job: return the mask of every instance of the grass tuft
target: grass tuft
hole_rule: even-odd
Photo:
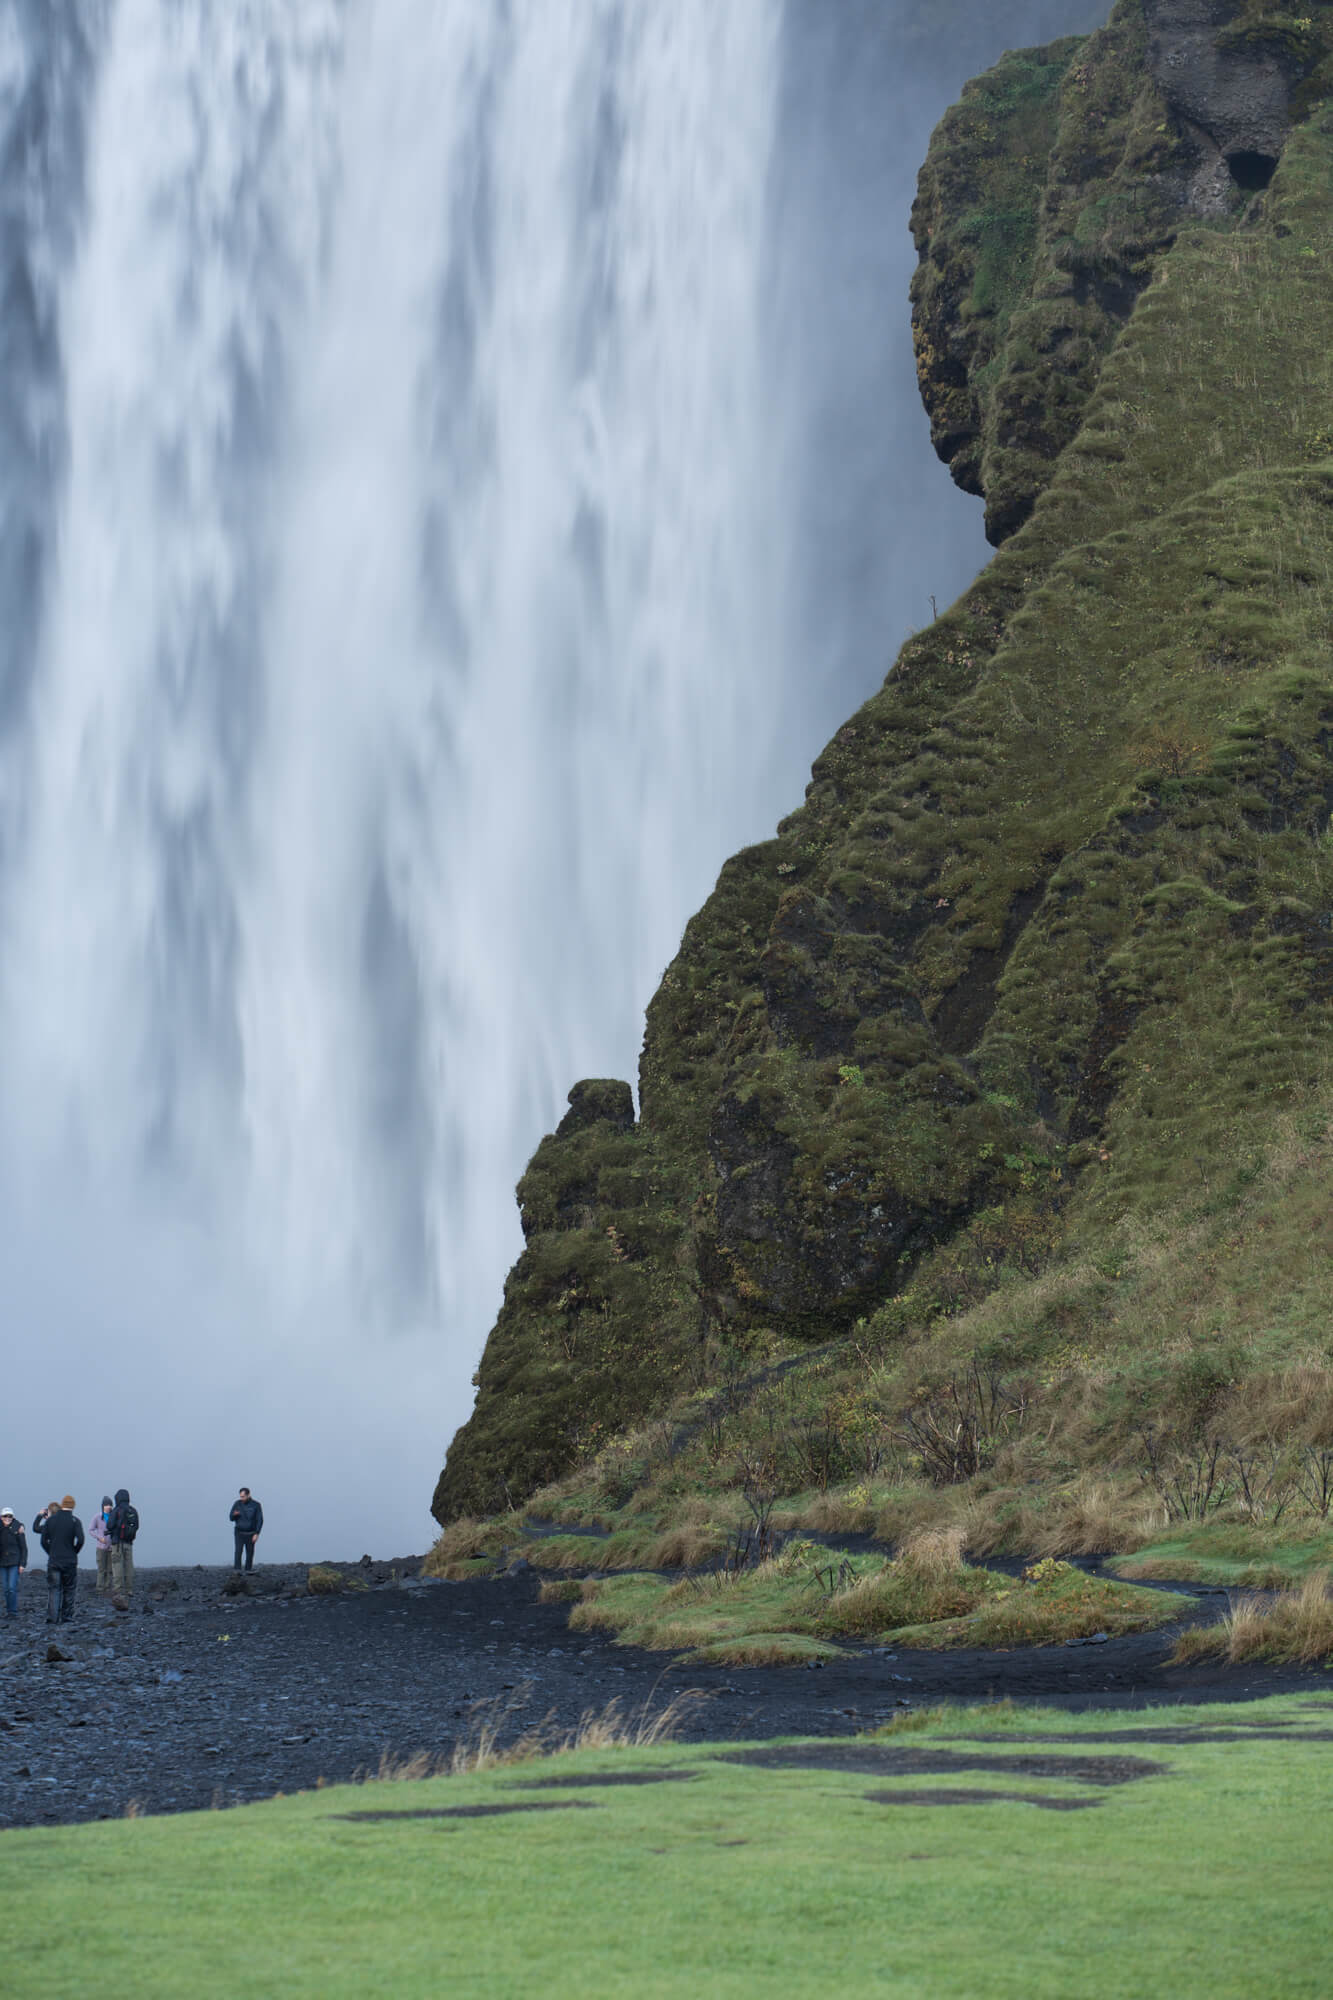
[[[1252,1595],[1240,1598],[1217,1625],[1188,1629],[1178,1641],[1171,1658],[1181,1664],[1218,1655],[1234,1663],[1255,1660],[1310,1665],[1333,1659],[1333,1591],[1328,1570],[1309,1574],[1299,1586],[1285,1591],[1270,1601]]]

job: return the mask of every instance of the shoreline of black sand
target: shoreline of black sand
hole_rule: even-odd
[[[618,1698],[627,1709],[659,1708],[685,1688],[704,1692],[679,1734],[686,1741],[855,1734],[910,1706],[1008,1697],[1078,1710],[1236,1699],[1330,1686],[1320,1670],[1165,1664],[1173,1628],[1099,1643],[993,1652],[914,1653],[860,1648],[820,1669],[677,1666],[661,1656],[614,1646],[604,1634],[568,1632],[565,1605],[536,1602],[541,1578],[532,1571],[453,1584],[419,1576],[420,1558],[342,1566],[367,1586],[321,1597],[305,1592],[306,1565],[260,1565],[246,1595],[229,1595],[230,1569],[141,1568],[130,1612],[116,1612],[81,1571],[76,1617],[62,1627],[45,1624],[46,1580],[40,1569],[22,1578],[19,1619],[0,1622],[0,1827],[34,1826],[232,1805],[374,1773],[383,1755],[447,1754],[487,1705],[510,1706],[505,1733],[517,1733],[549,1716],[561,1730]]]

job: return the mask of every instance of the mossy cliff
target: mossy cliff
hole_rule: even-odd
[[[937,449],[962,489],[986,497],[988,535],[997,544],[1022,524],[1077,427],[1104,360],[1184,219],[1235,221],[1272,174],[1292,126],[1326,90],[1331,38],[1316,9],[1298,18],[1255,0],[1145,0],[1117,8],[1103,33],[1013,53],[969,88],[940,126],[923,172],[912,224],[921,263],[912,291],[919,378]]]
[[[452,1446],[433,1504],[440,1521],[517,1502],[625,1429],[727,1376],[862,1340],[866,1323],[903,1347],[1005,1300],[1004,1340],[1031,1356],[1087,1336],[1112,1346],[1130,1308],[1105,1304],[1140,1244],[1243,1199],[1237,1171],[1287,1145],[1289,1212],[1323,1176],[1333,975],[1333,435],[1333,110],[1325,100],[1333,5],[1307,0],[1300,16],[1250,0],[1120,0],[1104,32],[1008,58],[943,121],[921,180],[916,308],[923,389],[955,476],[986,491],[999,553],[949,614],[909,642],[884,686],[837,734],[817,762],[805,801],[769,841],[731,859],[649,1006],[636,1123],[626,1085],[582,1084],[519,1187],[527,1242],[481,1364],[476,1411]],[[1309,1327],[1321,1271],[1264,1269],[1265,1323]],[[1223,1311],[1206,1287],[1187,1308],[1155,1273],[1163,1345]]]

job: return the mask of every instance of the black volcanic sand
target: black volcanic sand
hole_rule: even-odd
[[[454,1584],[422,1579],[412,1560],[346,1567],[369,1587],[320,1598],[304,1593],[305,1566],[262,1566],[249,1596],[228,1596],[225,1569],[144,1569],[128,1614],[96,1598],[90,1575],[81,1572],[77,1614],[69,1626],[46,1627],[44,1573],[23,1577],[19,1620],[0,1623],[0,1826],[47,1824],[122,1815],[129,1808],[158,1813],[232,1804],[374,1772],[382,1755],[445,1754],[491,1704],[512,1704],[505,1736],[552,1716],[561,1728],[617,1699],[630,1708],[659,1707],[680,1690],[699,1687],[707,1695],[680,1733],[683,1741],[742,1741],[783,1736],[848,1737],[914,1705],[1006,1697],[1082,1710],[1258,1696],[1328,1687],[1323,1673],[1207,1664],[1167,1668],[1171,1630],[1071,1647],[937,1653],[859,1649],[821,1669],[685,1667],[566,1628],[566,1605],[537,1603],[540,1578],[531,1572]],[[51,1640],[70,1658],[47,1663]]]

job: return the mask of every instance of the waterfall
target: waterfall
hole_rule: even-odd
[[[644,1003],[723,858],[791,808],[821,737],[879,681],[903,632],[957,592],[982,557],[977,520],[928,463],[905,336],[906,198],[939,90],[898,120],[866,90],[906,91],[892,63],[896,0],[836,29],[817,0],[0,0],[0,248],[5,367],[0,407],[0,1313],[36,1383],[57,1370],[70,1411],[16,1446],[29,1513],[53,1491],[135,1490],[148,1562],[205,1555],[242,1480],[266,1500],[270,1556],[421,1546],[427,1498],[518,1241],[512,1182],[578,1076],[634,1073]]]

